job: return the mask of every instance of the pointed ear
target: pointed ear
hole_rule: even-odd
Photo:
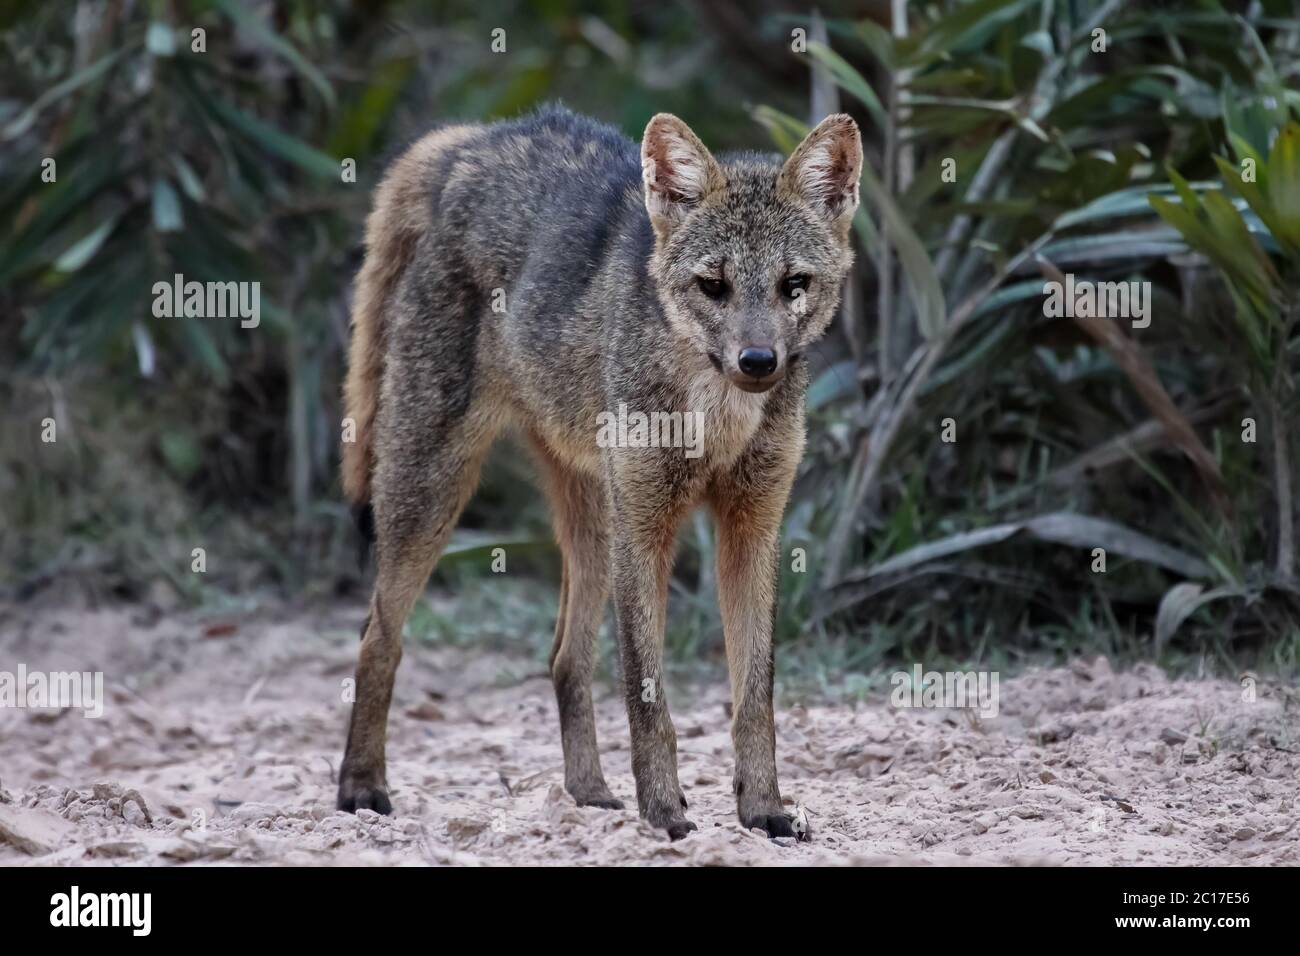
[[[725,178],[719,165],[699,139],[683,121],[671,114],[661,113],[651,118],[643,136],[641,150],[645,204],[656,233],[663,239],[706,195],[725,186]]]
[[[859,203],[859,182],[862,166],[862,150],[860,134],[856,122],[846,114],[833,114],[822,121],[803,141],[786,162],[781,174],[781,182],[785,187],[801,197],[830,221],[846,228]]]

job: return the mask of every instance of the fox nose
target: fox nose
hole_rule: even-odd
[[[764,378],[775,371],[778,364],[775,352],[770,348],[763,346],[750,346],[741,350],[738,359],[738,367],[744,374],[757,379]]]

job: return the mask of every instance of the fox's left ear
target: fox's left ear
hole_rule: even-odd
[[[846,231],[859,202],[859,182],[862,166],[862,149],[860,133],[856,122],[847,114],[833,114],[824,119],[803,141],[786,162],[780,175],[781,185],[797,194],[828,219]]]

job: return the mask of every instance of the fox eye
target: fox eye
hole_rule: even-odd
[[[724,280],[715,278],[699,276],[697,280],[700,289],[709,299],[720,300],[725,296],[727,291],[727,286]]]
[[[781,291],[784,297],[793,299],[798,292],[806,292],[810,282],[810,277],[805,274],[798,274],[787,277],[781,282]]]

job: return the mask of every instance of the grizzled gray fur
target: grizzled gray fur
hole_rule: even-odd
[[[357,668],[357,688],[338,792],[339,807],[391,812],[384,757],[386,726],[403,625],[473,489],[486,451],[502,430],[511,429],[533,450],[552,511],[564,568],[551,668],[558,699],[566,788],[580,804],[620,808],[601,770],[590,695],[596,637],[612,595],[625,686],[637,804],[641,815],[676,839],[692,830],[677,773],[675,736],[661,675],[665,612],[676,528],[696,505],[708,507],[717,521],[719,598],[733,696],[734,786],[741,823],[776,836],[793,833],[777,784],[772,700],[772,638],[781,518],[804,444],[805,350],[830,323],[851,258],[849,227],[857,202],[862,150],[856,124],[844,114],[827,117],[784,164],[757,154],[714,158],[681,119],[655,115],[638,146],[611,128],[555,107],[517,121],[440,128],[417,142],[394,163],[378,190],[366,230],[367,258],[358,279],[345,401],[357,438],[343,447],[343,485],[355,507],[373,516],[378,574]],[[704,431],[698,455],[629,438],[625,445],[598,440],[601,415],[699,412]]]

